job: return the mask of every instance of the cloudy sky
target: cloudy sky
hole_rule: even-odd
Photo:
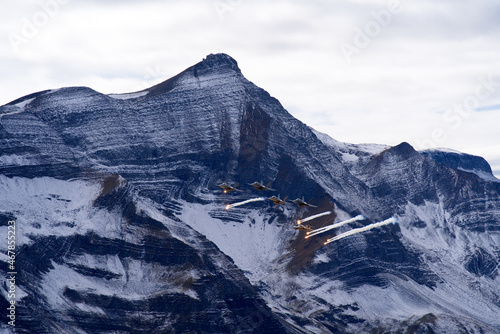
[[[236,59],[245,76],[280,100],[286,109],[303,122],[341,141],[356,143],[372,142],[395,145],[405,140],[416,148],[445,147],[485,157],[500,177],[500,3],[496,0],[358,0],[342,1],[320,0],[303,1],[225,0],[88,0],[3,0],[0,15],[0,105],[32,92],[67,86],[87,86],[103,93],[120,93],[141,90],[166,79],[201,60],[209,53],[225,52]]]

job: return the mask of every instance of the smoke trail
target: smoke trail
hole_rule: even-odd
[[[226,205],[226,210],[230,210],[228,209],[235,207],[249,203],[253,202],[262,201],[266,200],[266,198],[263,197],[251,199],[248,200],[231,204]]]
[[[329,211],[327,211],[325,212],[313,215],[303,219],[299,220],[297,220],[297,224],[300,225],[302,223],[318,218],[327,215],[329,215],[333,212]]]
[[[365,218],[364,216],[360,215],[356,216],[356,217],[343,221],[314,230],[310,232],[307,232],[307,234],[305,238],[308,238],[316,235],[321,234],[335,228],[337,228],[346,224],[354,222],[360,220],[364,220]]]
[[[354,229],[336,236],[330,239],[329,239],[324,243],[325,245],[329,243],[343,238],[349,236],[366,231],[379,227],[393,223],[393,224],[397,223],[397,222],[396,218],[392,217],[388,219],[377,223],[371,224],[361,228]]]

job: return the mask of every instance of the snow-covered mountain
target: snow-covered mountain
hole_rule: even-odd
[[[500,184],[485,159],[447,150],[417,152],[407,142],[393,147],[372,144],[358,145],[341,143],[293,118],[274,97],[244,78],[234,59],[224,54],[214,54],[165,82],[137,93],[105,95],[83,86],[37,92],[0,107],[0,228],[7,237],[9,221],[16,221],[16,328],[8,325],[7,311],[2,313],[2,329],[8,333],[481,333],[500,333],[499,257],[500,253]],[[367,218],[305,240],[305,231],[294,231],[295,220],[326,211],[333,213],[311,221],[314,229],[361,214]],[[227,210],[226,204],[273,194],[291,199],[302,197],[318,207],[276,206],[265,199]],[[399,222],[323,245],[327,239],[340,233],[394,216]],[[0,263],[2,278],[10,273],[6,242],[2,243]],[[246,184],[262,180],[276,191],[259,192]],[[218,186],[221,182],[238,183],[241,190],[224,194]],[[0,305],[5,311],[9,305],[9,283],[4,281]]]

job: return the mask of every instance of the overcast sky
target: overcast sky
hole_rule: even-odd
[[[209,53],[225,52],[236,59],[244,75],[278,99],[289,112],[305,123],[341,141],[356,143],[378,143],[395,145],[405,140],[416,148],[445,147],[485,157],[500,176],[500,3],[496,0],[357,0],[343,1],[321,0],[296,1],[232,0],[100,0],[90,1],[68,0],[3,0],[0,15],[0,105],[36,91],[67,86],[87,86],[103,93],[121,93],[141,90],[168,78],[203,59]]]

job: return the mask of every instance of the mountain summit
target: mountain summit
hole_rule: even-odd
[[[398,333],[496,333],[500,331],[498,291],[499,280],[500,184],[484,159],[446,150],[418,152],[407,142],[393,147],[373,144],[357,145],[338,142],[293,118],[276,99],[244,77],[234,59],[224,54],[214,54],[158,85],[136,93],[106,95],[85,87],[70,87],[33,93],[0,107],[0,224],[7,236],[9,222],[16,222],[16,331],[28,333],[349,333],[371,332]],[[306,230],[294,230],[297,221],[309,218],[313,230],[340,222],[350,222],[306,239]],[[335,236],[393,218],[398,222],[324,244]],[[5,284],[0,304],[6,310],[11,301]],[[247,185],[257,180],[272,189],[260,192]],[[7,278],[10,263],[6,257],[0,260],[2,274]],[[218,186],[224,182],[239,189],[225,194]],[[1,329],[14,333],[4,311]],[[274,195],[286,201],[281,207],[266,199]],[[300,197],[312,207],[287,203]]]
[[[227,80],[231,77],[235,79],[243,77],[236,61],[228,55],[221,53],[217,54],[210,54],[200,62],[175,76],[157,85],[146,90],[149,96],[165,93],[167,93],[179,83],[185,84],[190,81],[196,84],[201,84],[202,81],[214,79],[218,80],[223,79]]]
[[[210,54],[202,61],[194,66],[195,71],[213,71],[228,70],[232,70],[238,73],[242,73],[238,66],[236,60],[226,54],[222,53],[216,54]]]

